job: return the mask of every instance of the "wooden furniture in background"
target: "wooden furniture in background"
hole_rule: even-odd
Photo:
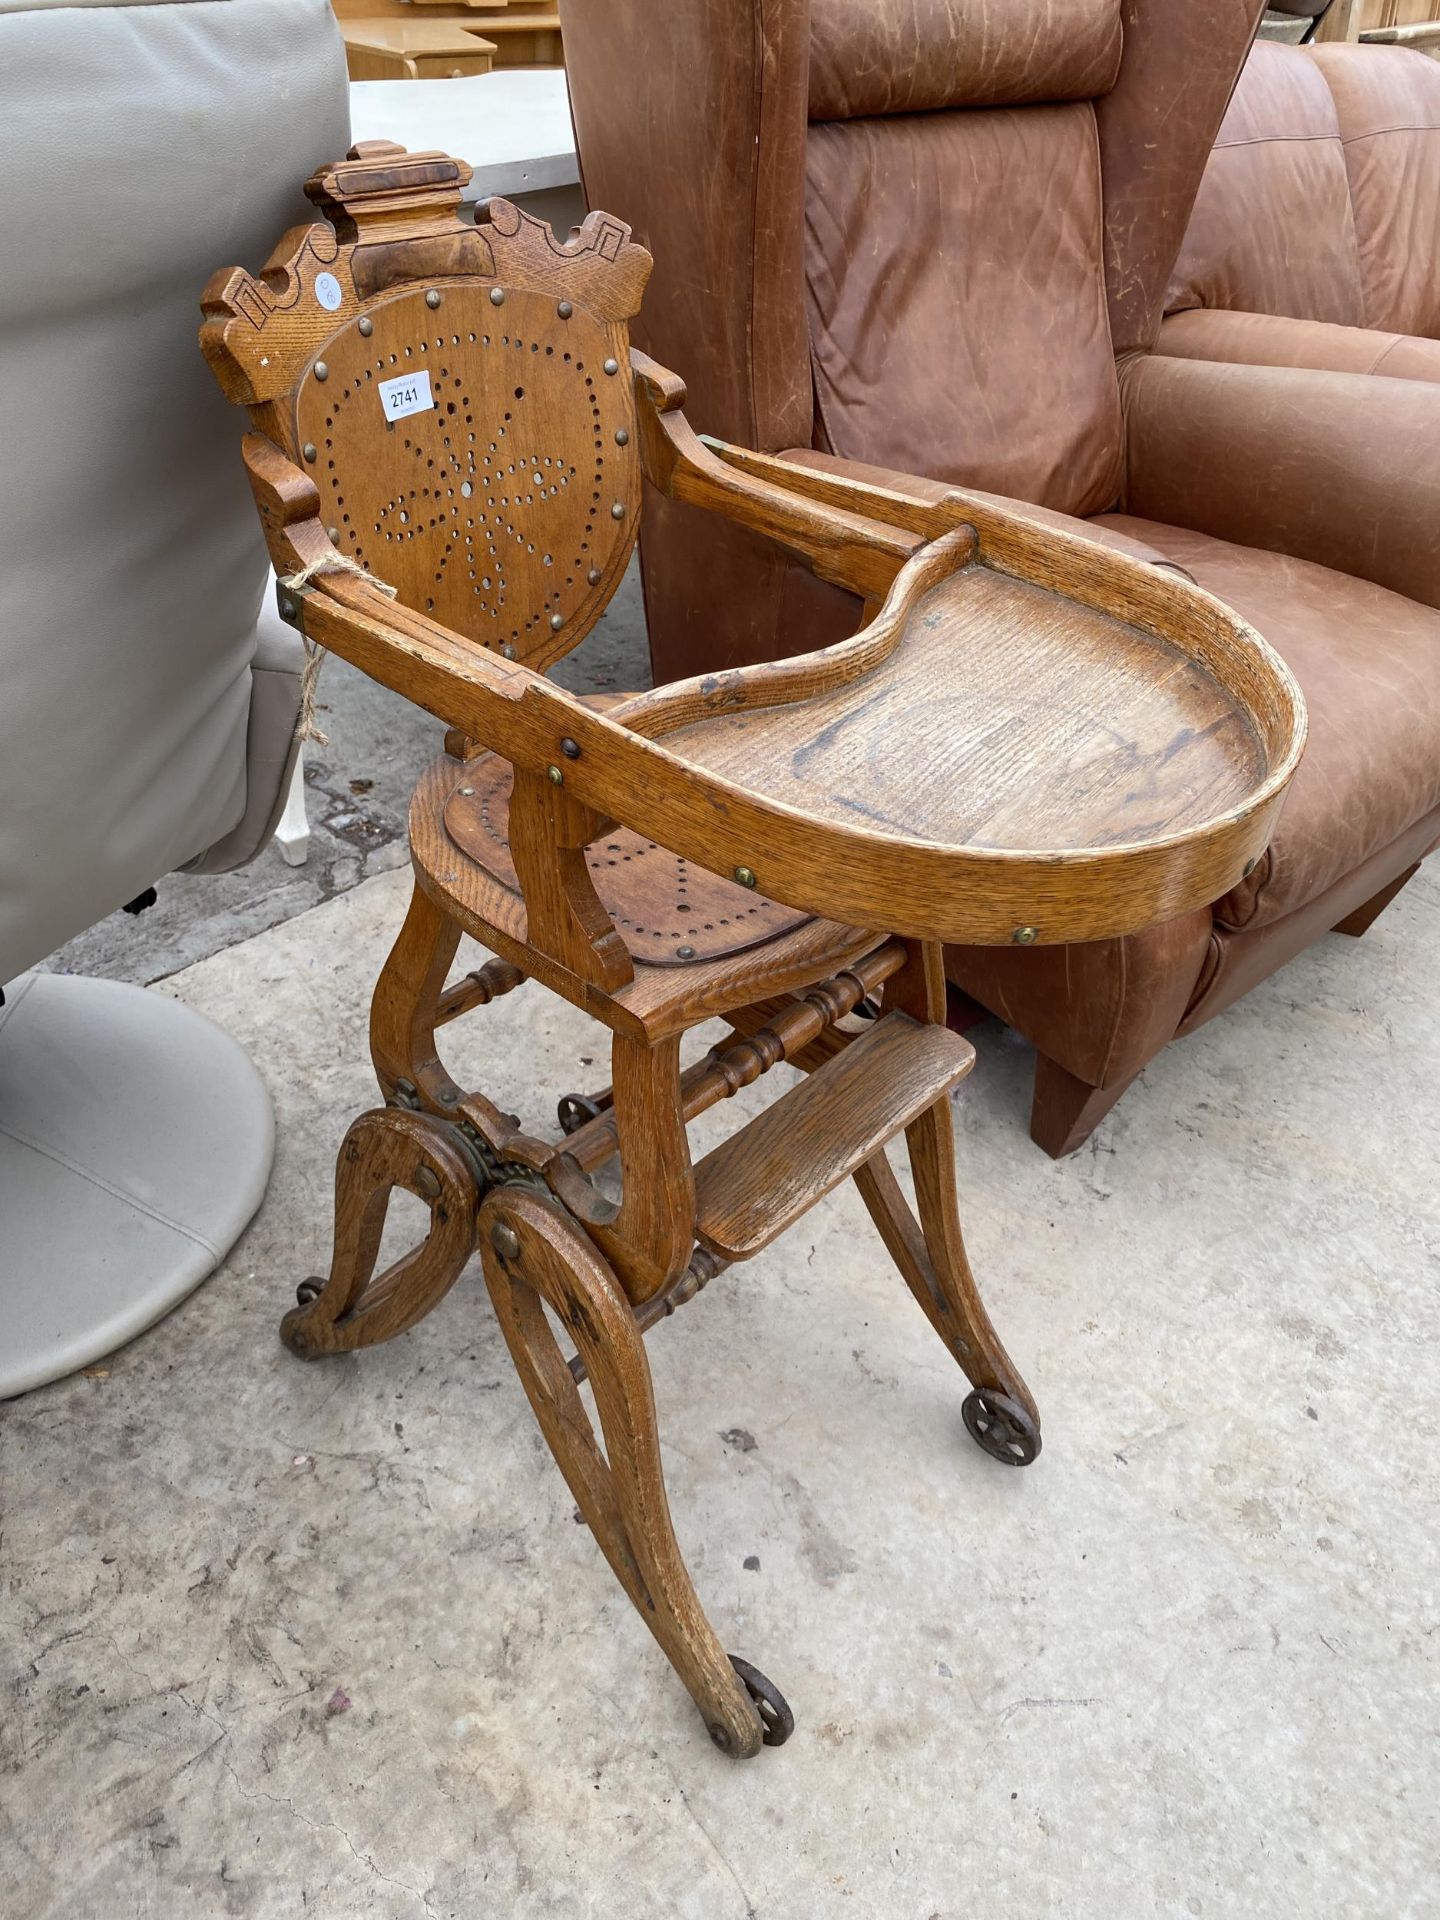
[[[563,64],[559,15],[556,6],[539,0],[331,0],[344,37],[351,80],[453,78],[488,72],[494,67],[559,66]]]
[[[227,394],[252,414],[244,452],[289,619],[312,646],[333,650],[436,714],[452,731],[411,804],[414,900],[373,999],[371,1047],[385,1104],[355,1121],[340,1152],[331,1274],[303,1286],[282,1334],[306,1358],[362,1348],[412,1327],[454,1284],[477,1246],[505,1339],[557,1462],[614,1571],[728,1754],[749,1755],[789,1733],[790,1711],[763,1673],[724,1652],[693,1591],[668,1514],[644,1335],[728,1267],[761,1251],[848,1176],[930,1324],[973,1385],[963,1410],[971,1435],[1001,1462],[1029,1463],[1041,1442],[1035,1403],[984,1313],[960,1236],[949,1094],[974,1062],[970,1043],[945,1028],[941,940],[1053,943],[1120,933],[1207,902],[1236,881],[1262,851],[1303,744],[1303,707],[1289,673],[1236,615],[1176,576],[956,493],[923,503],[698,439],[684,420],[682,383],[627,345],[651,261],[616,219],[594,212],[568,243],[500,200],[476,228],[456,215],[468,169],[446,156],[369,143],[306,184],[330,223],[288,233],[258,279],[232,268],[207,287],[202,344]],[[595,625],[631,557],[644,481],[777,540],[867,605],[854,638],[809,656],[714,674],[602,707],[577,700],[542,676]],[[531,979],[610,1030],[611,1085],[559,1100],[560,1137],[533,1130],[445,1070],[438,1029]],[[687,1123],[784,1061],[807,1075],[695,1164]],[[375,1278],[388,1196],[398,1185],[430,1206],[429,1237]],[[495,957],[447,985],[462,932]],[[914,1179],[913,1211],[886,1151],[903,1134]],[[687,1059],[690,1031],[719,1016],[729,1037]],[[592,1385],[603,1452],[578,1389]],[[619,1199],[595,1178],[618,1161]]]
[[[1440,0],[1333,0],[1318,25],[1313,38],[1317,41],[1360,41],[1417,46],[1428,51],[1440,38]]]
[[[353,80],[429,79],[466,77],[491,71],[497,44],[458,21],[423,19],[394,20],[372,16],[343,22],[349,76]]]

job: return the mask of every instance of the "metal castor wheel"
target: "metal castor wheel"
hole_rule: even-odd
[[[563,1133],[568,1136],[607,1110],[607,1106],[583,1095],[571,1093],[560,1097],[557,1108],[557,1117]]]
[[[317,1276],[311,1276],[302,1282],[296,1289],[297,1304],[302,1307],[307,1306],[319,1297],[324,1288],[325,1282]]]
[[[997,1389],[977,1388],[966,1397],[962,1407],[964,1423],[973,1440],[991,1457],[1006,1465],[1023,1466],[1032,1463],[1042,1449],[1039,1427],[1020,1404]]]
[[[794,1731],[795,1721],[793,1713],[783,1695],[765,1675],[747,1661],[732,1655],[731,1664],[757,1709],[763,1728],[763,1745],[775,1747],[782,1746]]]

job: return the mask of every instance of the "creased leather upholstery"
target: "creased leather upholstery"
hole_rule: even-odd
[[[239,456],[236,423],[196,348],[199,292],[217,262],[260,263],[285,222],[306,217],[298,182],[349,142],[343,48],[325,0],[180,0],[180,4],[15,8],[0,12],[0,115],[7,131],[0,236],[0,384],[6,398],[0,467],[0,983],[174,869],[225,843],[227,865],[256,852],[281,784],[298,705],[299,644],[288,632],[256,699],[256,620],[270,574]]]
[[[1165,300],[1168,313],[1195,307],[1223,308],[1258,314],[1291,315],[1356,327],[1366,324],[1345,154],[1333,99],[1320,69],[1303,53],[1278,43],[1255,43],[1210,156]]]
[[[1438,808],[1325,891],[1284,917],[1237,932],[1216,922],[1189,1008],[1178,1030],[1183,1035],[1221,1012],[1364,905],[1440,846],[1440,812]]]
[[[811,127],[807,160],[806,267],[819,439],[835,453],[1009,494],[1068,512],[1089,513],[1114,503],[1120,486],[1120,415],[1100,269],[1100,180],[1092,109],[1078,105],[914,116]]]
[[[1440,63],[1412,49],[1378,46],[1352,47],[1339,44],[1315,47],[1310,53],[1332,93],[1343,143],[1360,260],[1366,325],[1440,338]]]
[[[1164,309],[1164,293],[1186,226],[1205,163],[1235,83],[1237,68],[1263,10],[1263,0],[1123,0],[1124,53],[1118,82],[1096,105],[1104,194],[1104,260],[1113,347],[1117,354],[1153,348]]]
[[[1214,908],[1218,923],[1235,930],[1272,923],[1317,897],[1440,806],[1440,612],[1374,585],[1288,555],[1224,542],[1177,526],[1109,515],[1103,524],[1161,549],[1184,565],[1194,579],[1247,618],[1287,660],[1305,693],[1311,723],[1306,751],[1289,791],[1272,847],[1252,874]]]
[[[1406,48],[1328,44],[1305,49],[1258,42],[1250,54],[1208,163],[1165,303],[1171,313],[1201,306],[1327,322],[1407,337],[1440,338],[1440,64]],[[1392,356],[1410,378],[1419,356],[1403,352]]]
[[[570,94],[587,201],[631,223],[635,239],[675,270],[652,276],[631,333],[636,345],[686,373],[692,411],[708,430],[750,446],[771,447],[811,437],[811,401],[802,270],[808,10],[790,0],[691,0],[658,6],[651,0],[607,0],[607,4],[567,9],[563,31],[573,48]],[[686,339],[707,342],[704,354],[686,356],[675,348]],[[658,85],[641,85],[640,63]]]
[[[1229,365],[1154,355],[1129,362],[1122,373],[1128,445],[1124,508],[1130,514],[1324,564],[1440,608],[1440,385],[1301,369]]]
[[[1440,382],[1440,340],[1276,315],[1199,308],[1169,316],[1162,325],[1157,351],[1166,356],[1265,366],[1309,368],[1320,371],[1384,375],[1389,378]]]
[[[812,121],[891,115],[958,106],[986,106],[1090,99],[1110,89],[1118,75],[1122,43],[1120,0],[938,0],[812,0],[812,41],[808,110]]]

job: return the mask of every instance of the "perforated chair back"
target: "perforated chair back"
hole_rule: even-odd
[[[314,476],[335,547],[395,590],[401,602],[502,655],[541,669],[576,645],[604,610],[635,545],[641,489],[627,333],[651,264],[620,222],[597,213],[565,244],[545,225],[504,201],[491,201],[472,228],[458,210],[469,167],[444,155],[415,155],[378,141],[352,149],[350,159],[313,175],[305,190],[328,217],[305,236],[287,235],[259,279],[228,273],[207,289],[205,309],[230,320],[222,346],[219,319],[201,336],[228,392],[251,405],[256,424]],[[237,304],[254,329],[233,322]]]

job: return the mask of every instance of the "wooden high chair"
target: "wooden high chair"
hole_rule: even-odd
[[[1222,895],[1263,848],[1304,738],[1300,695],[1280,661],[1228,610],[1173,576],[958,494],[930,506],[696,438],[681,412],[682,384],[627,346],[650,262],[617,220],[595,212],[568,242],[501,200],[473,227],[458,215],[463,163],[370,142],[306,183],[328,222],[287,233],[260,277],[222,271],[205,291],[202,345],[227,394],[252,412],[244,454],[292,625],[449,723],[445,753],[421,777],[411,810],[414,900],[373,998],[372,1053],[386,1104],[355,1120],[339,1153],[332,1271],[303,1287],[281,1330],[292,1351],[311,1358],[393,1338],[441,1301],[476,1249],[512,1357],[556,1459],[617,1577],[695,1699],[717,1746],[742,1757],[788,1736],[791,1712],[764,1674],[725,1653],[693,1591],[667,1510],[644,1334],[731,1264],[760,1252],[848,1176],[934,1330],[973,1385],[962,1410],[971,1435],[998,1461],[1027,1464],[1041,1445],[1035,1402],[992,1329],[966,1262],[957,1208],[949,1096],[974,1054],[945,1024],[940,941],[1068,942],[1129,931]],[[542,676],[603,613],[635,543],[642,479],[781,542],[866,603],[857,636],[819,653],[672,685],[607,708],[574,698]],[[538,1135],[445,1071],[437,1029],[532,978],[611,1030],[611,1086],[560,1100],[560,1138]],[[807,1075],[693,1165],[686,1123],[784,1061]],[[429,1204],[428,1237],[373,1278],[389,1193],[399,1185]],[[732,1037],[697,1059],[681,1059],[689,1030],[721,1015]],[[496,956],[454,985],[446,982],[462,931]],[[912,1213],[885,1150],[904,1133],[915,1180]],[[592,1176],[618,1157],[621,1199],[605,1198]],[[589,1378],[604,1440],[600,1450],[578,1388]],[[544,1307],[575,1342],[567,1363]]]

